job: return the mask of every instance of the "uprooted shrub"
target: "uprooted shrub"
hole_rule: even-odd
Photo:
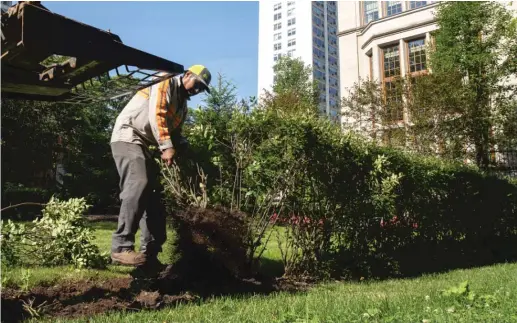
[[[93,230],[87,226],[83,215],[88,206],[83,198],[74,198],[64,201],[52,197],[45,207],[41,218],[36,219],[30,223],[16,223],[10,220],[6,222],[2,221],[2,234],[1,238],[2,263],[6,265],[37,265],[50,266],[70,264],[78,268],[104,268],[108,262],[107,254],[101,254],[98,248],[93,242]]]
[[[176,238],[170,241],[176,273],[191,280],[208,279],[212,278],[218,280],[234,277],[248,277],[257,273],[260,258],[265,249],[261,239],[268,240],[271,234],[267,229],[273,225],[269,220],[273,197],[269,197],[266,201],[259,201],[254,210],[247,214],[238,209],[221,205],[209,205],[206,188],[207,178],[202,169],[197,163],[189,163],[179,158],[170,166],[162,164],[162,181],[166,206],[173,219],[173,226],[176,232]]]
[[[509,260],[516,256],[517,231],[517,186],[506,181],[485,175],[472,167],[404,153],[392,149],[377,147],[351,135],[342,133],[339,127],[326,120],[302,115],[278,116],[265,110],[258,109],[249,113],[234,112],[224,129],[212,130],[210,123],[199,123],[188,132],[194,150],[207,176],[206,194],[209,199],[229,208],[236,208],[248,214],[264,196],[276,196],[280,202],[271,204],[270,215],[276,214],[274,223],[282,223],[285,228],[281,247],[287,275],[334,276],[352,275],[365,276],[406,275],[449,268]]]

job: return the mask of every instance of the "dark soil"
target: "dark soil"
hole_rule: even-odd
[[[177,239],[174,243],[175,252],[181,257],[176,263],[176,272],[179,272],[193,280],[205,280],[211,276],[220,279],[224,277],[251,277],[252,269],[248,261],[247,253],[249,240],[248,229],[245,214],[230,211],[223,208],[211,209],[204,209],[190,208],[190,209],[177,211],[172,214],[174,227],[177,234]]]
[[[2,322],[20,322],[32,317],[24,305],[28,304],[43,317],[50,318],[75,318],[123,310],[130,311],[138,311],[142,309],[158,309],[178,303],[186,303],[207,297],[213,296],[257,294],[267,294],[277,291],[297,291],[304,290],[310,286],[305,284],[277,279],[272,279],[261,281],[254,279],[235,279],[232,283],[228,280],[218,282],[186,282],[178,276],[165,270],[162,277],[152,278],[140,278],[134,277],[118,278],[102,281],[85,280],[61,283],[51,287],[36,287],[27,292],[22,292],[8,288],[2,289],[1,304]]]
[[[27,304],[44,317],[80,317],[122,310],[158,309],[173,304],[190,302],[200,298],[215,296],[243,294],[268,294],[275,291],[294,291],[305,290],[309,285],[268,277],[259,277],[248,263],[247,252],[247,227],[244,215],[223,209],[191,209],[173,213],[173,223],[177,231],[177,240],[173,242],[180,257],[174,264],[163,267],[134,269],[130,277],[100,281],[88,280],[63,283],[50,287],[36,287],[25,293],[7,288],[2,289],[2,322],[20,322],[30,317]]]

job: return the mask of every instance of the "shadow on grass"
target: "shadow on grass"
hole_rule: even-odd
[[[517,237],[503,238],[479,241],[469,241],[443,240],[437,243],[422,242],[413,243],[397,249],[385,250],[380,249],[376,254],[365,257],[361,257],[349,251],[345,251],[335,255],[336,259],[335,273],[351,279],[377,279],[408,278],[416,277],[426,274],[442,273],[458,269],[469,269],[497,264],[517,262]]]

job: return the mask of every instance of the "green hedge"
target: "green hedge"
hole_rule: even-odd
[[[208,190],[211,202],[227,206],[239,199],[242,210],[249,211],[269,194],[283,192],[281,219],[286,223],[292,243],[290,253],[298,256],[285,259],[287,272],[291,274],[381,276],[408,275],[457,267],[477,265],[515,259],[517,252],[517,186],[501,179],[485,175],[473,168],[432,158],[426,158],[372,145],[350,135],[343,134],[339,128],[327,120],[301,116],[279,117],[262,109],[246,114],[237,111],[222,124],[212,112],[200,110],[194,116],[198,123],[188,133],[192,146],[192,157],[200,162],[209,177]],[[184,171],[193,170],[192,164],[183,164]],[[240,187],[240,194],[236,194],[235,183]]]

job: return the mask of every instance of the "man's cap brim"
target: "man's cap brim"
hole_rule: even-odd
[[[203,79],[197,75],[196,76],[197,80],[201,82],[204,86],[205,91],[209,93],[210,93],[210,91],[209,87],[205,81]]]

